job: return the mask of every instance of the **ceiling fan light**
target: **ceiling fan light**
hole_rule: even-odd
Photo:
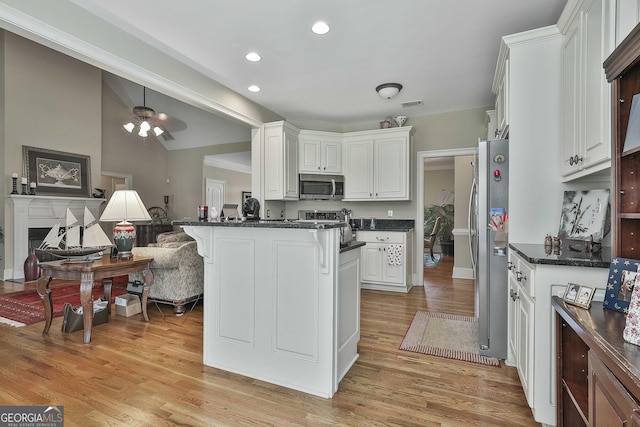
[[[148,135],[147,131],[141,128],[138,134],[141,137],[147,137]]]
[[[123,125],[124,129],[128,131],[130,133],[132,132],[135,126],[132,122],[126,123],[128,124]]]
[[[403,86],[397,83],[386,83],[380,85],[376,87],[376,91],[381,97],[386,99],[390,99],[394,97],[402,90]]]
[[[140,129],[145,131],[146,132],[150,130],[151,128],[150,124],[146,121],[142,121],[140,125]]]
[[[156,136],[160,136],[160,135],[165,132],[161,129],[162,128],[156,126],[156,127],[153,128],[153,130]]]

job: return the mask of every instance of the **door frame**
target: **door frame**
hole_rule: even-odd
[[[424,222],[424,179],[425,171],[424,162],[426,158],[443,157],[452,157],[474,155],[478,151],[476,147],[469,147],[467,148],[447,149],[423,151],[418,151],[416,157],[416,206],[415,235],[415,256],[416,276],[421,281],[414,280],[414,283],[424,284],[424,262],[423,258]]]

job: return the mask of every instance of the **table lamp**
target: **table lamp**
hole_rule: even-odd
[[[128,221],[150,221],[151,218],[146,208],[135,190],[116,190],[111,197],[100,218],[100,221],[116,221],[117,223],[113,230],[114,242],[119,258],[130,258],[132,249],[136,240],[136,233],[135,226]]]

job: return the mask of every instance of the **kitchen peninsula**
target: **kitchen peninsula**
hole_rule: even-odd
[[[239,222],[174,222],[197,241],[199,254],[204,257],[204,297],[203,364],[326,398],[332,397],[337,390],[339,382],[357,359],[357,345],[360,335],[360,243],[355,242],[346,248],[340,248],[340,229],[344,224],[320,224],[304,222],[262,221]]]

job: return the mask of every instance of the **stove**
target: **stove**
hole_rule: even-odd
[[[305,222],[328,223],[337,223],[344,222],[345,218],[344,214],[340,211],[332,211],[310,210],[299,210],[298,213],[298,222]]]

